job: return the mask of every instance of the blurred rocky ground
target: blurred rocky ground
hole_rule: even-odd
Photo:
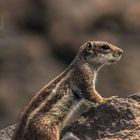
[[[125,1],[117,0],[85,0],[87,1],[81,0],[37,0],[2,0],[0,3],[0,128],[3,128],[15,122],[19,113],[23,107],[39,89],[63,70],[66,68],[73,58],[80,45],[87,40],[104,40],[124,49],[124,55],[122,59],[118,64],[104,68],[98,77],[97,86],[98,91],[105,97],[113,95],[117,95],[121,97],[125,97],[134,92],[140,91],[140,61],[140,46],[140,0],[129,0]]]

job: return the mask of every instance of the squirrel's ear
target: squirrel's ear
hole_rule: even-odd
[[[92,47],[92,44],[89,40],[86,44],[86,50],[89,51],[90,51]]]
[[[85,50],[87,54],[89,54],[93,53],[94,47],[92,42],[90,41],[89,40],[86,44]]]

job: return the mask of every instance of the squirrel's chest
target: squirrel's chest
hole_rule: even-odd
[[[95,90],[96,79],[97,75],[97,72],[94,72],[93,82],[93,86]]]

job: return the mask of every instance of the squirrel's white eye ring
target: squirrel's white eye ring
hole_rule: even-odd
[[[106,50],[110,49],[109,45],[105,44],[104,43],[101,47],[101,49]]]

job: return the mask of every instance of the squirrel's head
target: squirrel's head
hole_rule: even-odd
[[[123,50],[109,43],[100,41],[89,41],[85,43],[80,47],[79,56],[80,54],[80,59],[91,65],[98,66],[102,66],[106,64],[111,64],[116,62],[119,61],[123,53]]]

